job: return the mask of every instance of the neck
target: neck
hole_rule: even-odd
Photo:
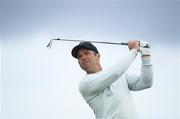
[[[102,68],[100,64],[98,64],[94,71],[87,71],[87,74],[91,74],[96,73],[103,70],[102,69]]]

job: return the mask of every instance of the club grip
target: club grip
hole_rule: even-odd
[[[121,45],[128,45],[128,43],[126,42],[121,42]]]

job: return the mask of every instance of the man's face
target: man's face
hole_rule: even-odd
[[[96,69],[97,68],[99,64],[99,60],[100,58],[99,53],[95,53],[94,51],[86,49],[80,49],[78,52],[77,56],[78,62],[81,68],[87,72],[88,73],[95,73]]]

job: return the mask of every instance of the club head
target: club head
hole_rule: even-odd
[[[143,47],[147,48],[150,48],[150,44],[146,44],[147,45]]]
[[[51,48],[53,43],[53,39],[51,39],[48,44],[47,46],[50,50]]]

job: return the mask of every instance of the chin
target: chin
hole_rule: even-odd
[[[84,69],[84,71],[85,71],[89,74],[93,72],[90,70]]]
[[[94,71],[90,70],[86,71],[88,70],[85,71],[89,74],[96,73]]]
[[[88,74],[93,74],[95,72],[85,72]]]

